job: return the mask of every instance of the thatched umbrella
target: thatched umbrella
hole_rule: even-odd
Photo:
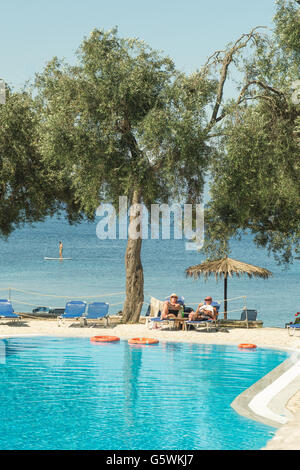
[[[224,319],[227,319],[227,283],[228,277],[235,275],[239,277],[245,274],[250,278],[257,277],[266,279],[272,276],[272,273],[266,269],[253,265],[226,257],[221,259],[212,261],[206,261],[198,265],[192,266],[186,269],[186,275],[197,279],[202,274],[206,280],[212,273],[217,280],[223,276],[224,278]]]

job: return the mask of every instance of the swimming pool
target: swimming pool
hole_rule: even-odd
[[[235,397],[289,357],[287,352],[272,349],[240,350],[236,347],[226,346],[163,342],[153,346],[129,346],[126,340],[118,343],[93,343],[87,338],[18,337],[0,340],[0,449],[42,450],[78,450],[171,449],[189,450],[200,449],[261,449],[274,433],[275,429],[240,416],[229,406]]]

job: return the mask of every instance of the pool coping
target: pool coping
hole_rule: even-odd
[[[234,410],[241,415],[249,419],[254,420],[273,427],[278,428],[286,424],[293,418],[293,414],[288,410],[286,406],[290,398],[300,390],[300,351],[292,349],[292,353],[290,357],[251,386],[235,398],[231,405]],[[280,349],[289,350],[288,348],[272,347],[272,349]]]

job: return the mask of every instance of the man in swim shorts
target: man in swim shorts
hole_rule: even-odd
[[[61,259],[63,258],[62,254],[63,248],[63,244],[60,240],[59,242],[59,258]]]
[[[212,296],[208,296],[204,298],[205,302],[206,303],[200,303],[197,308],[196,312],[192,311],[189,315],[189,320],[193,321],[198,320],[215,320],[217,317],[217,312],[216,308],[211,305],[212,301]]]

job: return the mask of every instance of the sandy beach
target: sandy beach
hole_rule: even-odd
[[[13,323],[0,323],[0,337],[24,336],[33,335],[64,337],[89,337],[97,335],[117,335],[122,341],[135,337],[150,337],[165,341],[192,342],[204,344],[220,344],[237,345],[241,343],[252,343],[260,347],[283,348],[300,352],[300,335],[290,337],[286,329],[282,328],[227,329],[207,332],[203,330],[197,331],[179,331],[167,329],[148,329],[145,324],[138,324],[130,325],[118,324],[107,327],[102,326],[92,327],[82,327],[78,325],[72,326],[68,323],[59,327],[56,319],[29,319],[19,324]],[[288,400],[285,406],[292,413],[292,417],[287,423],[279,427],[274,437],[263,450],[300,450],[300,389]]]

